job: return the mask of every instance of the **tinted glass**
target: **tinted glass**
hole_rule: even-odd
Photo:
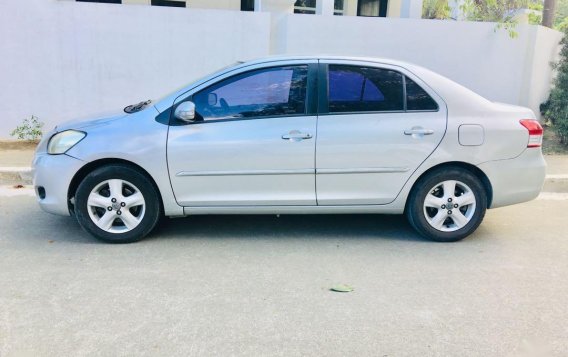
[[[407,110],[437,110],[438,106],[436,102],[417,84],[409,78],[407,76],[405,80],[406,82],[407,106]]]
[[[403,92],[402,75],[394,71],[383,69],[338,65],[329,65],[329,112],[355,112],[378,111],[398,111],[403,110]]]
[[[194,95],[193,99],[199,119],[206,120],[229,118],[248,118],[270,116],[279,116],[300,115],[305,113],[305,106],[307,75],[307,66],[292,66],[265,69],[248,72],[228,79],[214,85]]]

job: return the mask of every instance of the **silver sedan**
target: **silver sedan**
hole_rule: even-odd
[[[543,130],[531,109],[491,102],[450,80],[419,66],[398,61],[369,58],[317,57],[272,58],[237,64],[215,73],[161,99],[130,105],[114,116],[64,124],[51,131],[39,145],[34,161],[34,184],[39,204],[47,212],[62,215],[74,215],[85,230],[103,241],[121,243],[137,241],[150,233],[162,216],[170,217],[203,214],[292,214],[349,213],[405,214],[413,227],[423,236],[438,241],[457,241],[473,233],[482,221],[487,209],[528,201],[539,195],[545,176],[545,164],[541,151]]]

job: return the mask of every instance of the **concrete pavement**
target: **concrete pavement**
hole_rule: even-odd
[[[474,235],[456,244],[431,243],[418,237],[401,216],[352,215],[336,216],[204,216],[170,220],[143,242],[127,245],[101,245],[80,229],[74,219],[50,215],[40,211],[33,197],[22,195],[0,198],[0,356],[145,356],[308,356],[565,356],[568,349],[568,241],[566,219],[568,200],[536,200],[525,204],[488,211],[484,222]],[[356,289],[350,293],[334,293],[327,289],[336,284],[348,284]]]

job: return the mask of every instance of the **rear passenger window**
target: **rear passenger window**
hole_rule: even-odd
[[[329,113],[348,112],[366,112],[389,111],[400,111],[404,110],[404,103],[402,75],[398,72],[385,69],[340,65],[330,65],[328,81],[329,85]]]
[[[405,78],[406,84],[407,106],[407,111],[419,111],[438,110],[438,106],[436,102],[417,84],[409,78],[407,77]]]

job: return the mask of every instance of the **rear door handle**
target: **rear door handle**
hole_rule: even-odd
[[[434,133],[434,130],[430,129],[425,129],[421,127],[414,127],[412,128],[404,131],[404,134],[407,135],[411,135],[414,137],[418,136],[431,135]]]
[[[308,133],[303,133],[297,130],[293,130],[286,134],[282,135],[282,139],[296,142],[301,141],[305,139],[311,139],[312,135]]]

